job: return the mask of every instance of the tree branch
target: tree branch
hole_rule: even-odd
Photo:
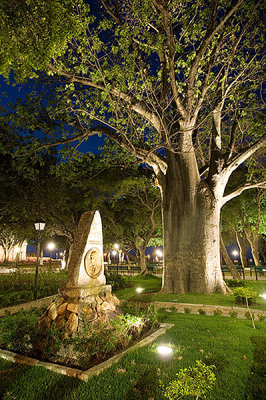
[[[222,201],[222,205],[223,205],[234,198],[238,196],[244,191],[249,189],[258,188],[266,189],[266,181],[264,181],[254,184],[246,184],[240,187],[234,191],[227,195],[223,197]]]
[[[226,175],[231,175],[231,174],[238,166],[244,162],[253,154],[259,149],[266,144],[266,134],[265,134],[256,142],[254,144],[243,149],[239,155],[236,155],[228,165],[227,167],[223,169],[223,174]]]
[[[115,89],[111,87],[112,88],[108,88],[110,94],[114,96],[118,99],[122,99],[130,108],[138,114],[143,117],[151,123],[158,132],[162,131],[161,130],[161,123],[159,118],[155,114],[150,111],[144,102],[140,102],[135,100],[134,96],[124,93]],[[105,85],[98,84],[87,78],[81,77],[71,74],[67,72],[62,69],[58,70],[52,65],[50,63],[49,69],[55,73],[59,74],[67,78],[70,82],[77,83],[97,89],[103,92],[107,91]]]

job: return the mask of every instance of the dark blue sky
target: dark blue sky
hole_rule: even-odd
[[[7,84],[4,78],[0,74],[0,90],[1,96],[0,101],[0,105],[7,106],[9,102],[15,103],[18,98],[24,99],[24,98],[27,93],[29,89],[28,89],[27,85],[21,86],[23,85],[16,85],[14,81],[12,74],[10,80],[10,84]],[[78,148],[78,151],[86,153],[89,152],[96,154],[99,153],[98,147],[104,146],[104,137],[99,137],[95,135],[91,137],[86,141],[82,143]]]

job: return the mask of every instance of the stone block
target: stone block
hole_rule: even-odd
[[[112,302],[110,302],[104,301],[101,305],[101,309],[104,311],[109,310],[114,311],[116,307],[115,306]]]
[[[96,312],[91,309],[88,309],[86,313],[86,321],[89,323],[93,321],[97,318],[97,316]]]
[[[78,313],[79,309],[79,305],[78,304],[70,303],[67,305],[67,310],[73,313],[79,314]]]
[[[59,306],[57,310],[57,314],[60,315],[64,314],[67,308],[67,302],[64,302],[60,305]]]
[[[65,319],[64,315],[61,315],[57,317],[55,321],[56,326],[58,330],[61,330],[63,327],[65,323]]]
[[[55,320],[57,316],[57,309],[55,303],[52,303],[49,309],[48,314],[49,318],[51,318],[51,320]]]
[[[72,335],[77,331],[78,327],[78,318],[77,314],[73,313],[71,313],[65,325],[65,331],[70,335]]]

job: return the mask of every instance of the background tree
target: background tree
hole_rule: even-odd
[[[196,2],[154,0],[136,1],[107,1],[95,2],[93,13],[85,2],[44,0],[21,2],[3,0],[0,9],[1,72],[7,76],[12,67],[18,79],[40,75],[38,71],[46,71],[56,83],[56,108],[48,107],[49,117],[57,121],[67,111],[66,123],[70,128],[63,133],[42,129],[44,121],[38,125],[42,138],[32,137],[32,145],[38,148],[67,143],[71,140],[85,140],[90,135],[105,134],[141,162],[149,164],[155,172],[161,190],[164,233],[164,266],[163,291],[183,293],[187,291],[210,293],[214,291],[227,292],[220,270],[219,223],[221,207],[246,189],[262,186],[262,182],[247,182],[230,193],[224,194],[230,175],[265,144],[260,113],[262,100],[260,94],[262,75],[263,29],[262,17],[263,3],[253,0]]]
[[[156,235],[156,233],[161,226],[160,200],[159,191],[154,184],[151,169],[137,168],[126,164],[124,159],[120,161],[123,163],[118,166],[118,159],[111,167],[108,153],[111,149],[106,146],[101,156],[91,157],[78,153],[76,158],[69,161],[58,166],[58,177],[65,179],[67,183],[71,184],[74,190],[83,195],[90,203],[91,209],[100,209],[103,221],[103,229],[105,249],[110,252],[113,249],[114,243],[118,242],[122,251],[129,257],[141,266],[142,273],[146,273],[145,251],[150,242]]]
[[[247,251],[250,246],[252,254],[256,266],[260,265],[259,252],[259,246],[260,238],[264,238],[266,233],[265,226],[266,217],[265,210],[265,191],[261,190],[253,190],[243,194],[226,205],[222,213],[222,221],[223,227],[229,236],[230,234],[231,239],[236,240],[240,249],[240,257],[243,268],[248,267],[247,258]]]

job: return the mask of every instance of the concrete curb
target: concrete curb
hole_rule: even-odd
[[[34,300],[29,302],[3,308],[0,309],[0,318],[4,316],[5,316],[6,312],[12,315],[17,313],[21,310],[28,311],[33,307],[38,308],[40,308],[47,305],[54,300],[57,295],[54,295],[36,300]]]
[[[235,312],[237,318],[246,318],[246,313],[248,312],[247,308],[236,307],[222,306],[215,305],[197,304],[183,303],[169,302],[165,302],[155,301],[154,303],[156,307],[165,309],[171,311],[172,308],[174,308],[176,312],[183,313],[188,309],[191,313],[195,314],[199,314],[199,310],[203,311],[208,315],[220,314],[222,316],[230,316],[230,313]],[[249,309],[254,316],[254,320],[259,320],[259,316],[264,315],[266,318],[266,311],[261,310]]]
[[[47,362],[39,361],[39,360],[24,356],[5,350],[0,350],[0,358],[4,359],[8,361],[14,362],[31,366],[38,366],[43,367],[57,373],[68,376],[80,379],[87,382],[89,378],[95,375],[98,375],[111,366],[119,361],[122,356],[131,351],[136,349],[147,345],[151,343],[173,326],[173,324],[165,324],[160,324],[160,328],[142,340],[119,354],[114,356],[100,364],[89,369],[84,371],[74,368],[67,367],[62,365]]]

